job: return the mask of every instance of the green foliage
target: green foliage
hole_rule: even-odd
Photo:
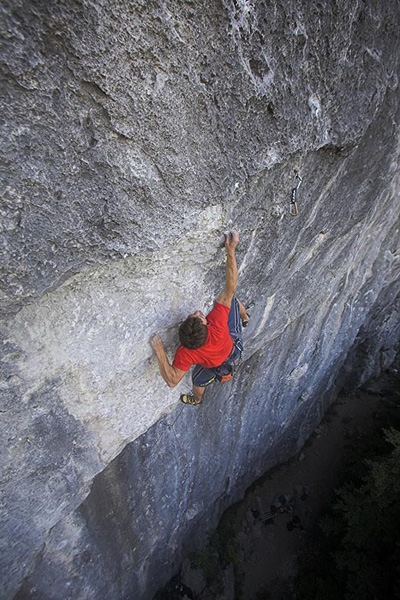
[[[231,562],[234,567],[236,582],[236,596],[240,597],[240,571],[238,553],[239,551],[235,533],[234,522],[234,518],[236,507],[234,506],[225,512],[217,529],[211,534],[207,546],[192,556],[191,561],[193,566],[202,570],[206,579],[208,590],[217,596],[224,591],[223,584],[223,571]]]
[[[400,432],[392,428],[384,431],[385,444],[378,444],[381,451],[385,447],[385,454],[364,461],[365,470],[361,469],[362,475],[346,483],[336,492],[337,499],[329,515],[322,520],[321,527],[323,535],[319,541],[319,553],[315,558],[314,564],[303,562],[300,566],[300,574],[296,581],[296,600],[327,600],[341,598],[348,600],[389,600],[400,597]]]
[[[218,553],[209,545],[205,548],[201,550],[191,557],[192,566],[201,569],[207,582],[207,586],[215,588],[216,593],[222,593],[223,589],[222,582],[222,571]]]

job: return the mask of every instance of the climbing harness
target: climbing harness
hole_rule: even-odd
[[[219,382],[224,383],[232,379],[233,377],[233,365],[227,362],[224,362],[223,364],[216,368],[215,374],[216,378]]]
[[[296,186],[292,188],[291,195],[291,199],[290,203],[289,212],[291,216],[298,216],[297,192],[302,181],[302,179],[299,173],[296,173],[296,180],[298,180],[297,184]]]
[[[224,383],[232,379],[234,374],[236,370],[240,365],[242,361],[243,345],[241,339],[236,339],[238,340],[234,340],[234,347],[231,353],[227,360],[215,369],[215,374],[216,378],[219,382]]]

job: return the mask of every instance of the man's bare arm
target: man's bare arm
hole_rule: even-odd
[[[161,374],[163,378],[169,387],[175,387],[179,383],[186,373],[186,372],[181,370],[177,368],[173,365],[171,365],[166,355],[162,341],[159,335],[155,335],[151,338],[150,342],[158,360],[159,368]]]
[[[235,252],[239,241],[239,234],[233,230],[228,234],[226,236],[225,243],[225,247],[227,251],[226,273],[225,288],[217,298],[217,302],[229,307],[231,306],[232,298],[236,290],[238,278],[238,272]]]

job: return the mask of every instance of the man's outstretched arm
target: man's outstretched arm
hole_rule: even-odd
[[[179,383],[186,373],[186,371],[183,371],[177,368],[173,365],[171,365],[166,355],[162,341],[159,335],[155,334],[151,339],[150,342],[158,360],[159,368],[161,374],[163,378],[169,387],[175,387]]]
[[[236,290],[238,278],[238,272],[235,252],[239,241],[239,234],[233,230],[225,236],[225,247],[227,252],[226,273],[225,288],[218,297],[216,301],[230,308],[233,296]]]

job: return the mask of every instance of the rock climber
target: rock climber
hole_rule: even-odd
[[[181,380],[190,368],[195,365],[192,375],[192,393],[182,394],[179,399],[186,404],[196,405],[201,404],[206,387],[216,380],[223,381],[231,378],[233,369],[240,360],[243,349],[242,338],[242,326],[248,325],[249,317],[243,304],[234,296],[238,279],[238,272],[235,252],[239,241],[239,234],[233,230],[226,235],[224,244],[227,254],[225,282],[225,287],[216,300],[213,308],[206,316],[199,310],[189,315],[179,328],[179,338],[180,344],[175,354],[172,364],[168,361],[160,335],[156,334],[151,339],[151,345],[157,357],[161,375],[169,387],[175,387]]]

